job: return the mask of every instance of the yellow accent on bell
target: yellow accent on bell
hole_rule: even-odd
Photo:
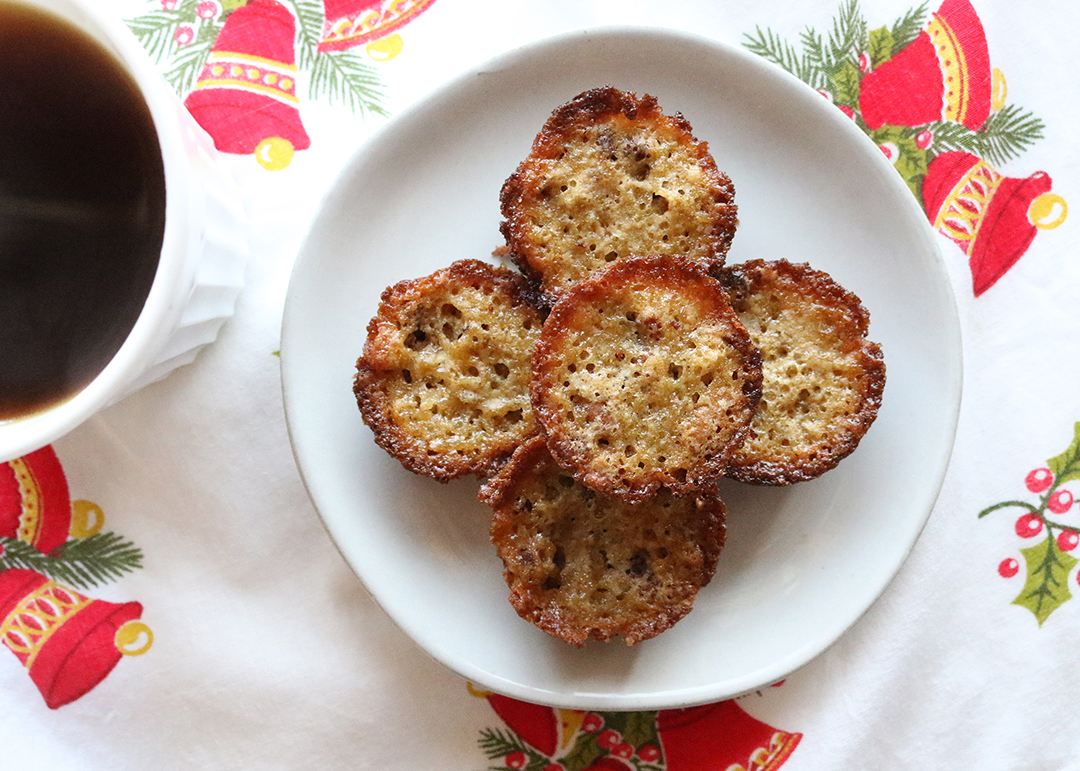
[[[943,17],[935,14],[927,27],[927,32],[932,39],[939,62],[944,74],[944,115],[946,119],[962,123],[967,115],[969,96],[967,82],[969,75],[966,58],[955,32]]]
[[[153,634],[150,628],[143,622],[136,620],[127,622],[118,628],[114,636],[114,643],[118,651],[125,656],[134,656],[141,655],[151,648],[153,641]]]
[[[558,724],[558,751],[562,752],[570,747],[584,721],[585,711],[560,708],[554,709]]]
[[[292,89],[294,82],[291,78],[282,78],[279,85],[282,90],[288,91]]]
[[[248,68],[246,72],[249,79],[253,80],[257,80],[260,76],[260,71],[255,68]]]
[[[385,37],[373,41],[367,45],[365,50],[371,59],[381,62],[391,60],[401,53],[403,46],[403,41],[399,34],[394,33]]]
[[[69,533],[73,538],[80,539],[94,535],[102,529],[104,522],[104,513],[100,506],[88,500],[78,499],[71,502],[72,513]]]
[[[21,511],[17,535],[18,539],[33,546],[40,526],[41,513],[41,491],[29,466],[23,458],[16,458],[8,463],[14,473],[17,483],[21,504]]]
[[[242,62],[252,63],[266,67],[293,72],[297,72],[297,66],[294,64],[289,64],[264,57],[233,51],[216,51],[211,53],[209,61],[231,63],[235,61]]]
[[[0,623],[0,640],[15,653],[25,657],[24,666],[29,669],[49,638],[73,616],[93,601],[88,598],[65,587],[58,593],[59,586],[54,581],[47,581],[24,597]],[[16,646],[12,639],[21,639],[25,644]],[[46,612],[45,608],[52,609],[56,613]]]
[[[215,76],[220,76],[224,73],[225,69],[222,65],[216,64],[211,66],[210,71]]]
[[[291,104],[298,104],[299,100],[295,94],[282,90],[285,81],[278,87],[268,86],[263,83],[253,82],[242,79],[231,79],[227,78],[215,79],[208,78],[201,81],[195,86],[196,90],[208,90],[217,88],[236,89],[256,93],[265,94],[279,101]]]
[[[281,137],[269,137],[261,141],[253,152],[257,161],[263,168],[272,171],[282,170],[290,164],[296,151],[290,141]]]
[[[1043,230],[1055,229],[1064,222],[1067,216],[1067,205],[1065,199],[1058,194],[1050,193],[1043,193],[1035,198],[1029,206],[1027,214],[1029,222],[1037,228]]]
[[[264,82],[268,85],[274,85],[277,83],[278,77],[277,73],[270,72],[265,75]]]
[[[996,112],[1002,109],[1006,103],[1007,95],[1007,84],[1003,73],[997,68],[993,68],[992,73],[991,102],[992,110]]]
[[[987,207],[1003,177],[984,161],[980,160],[954,185],[933,222],[934,229],[960,243],[965,252],[969,251],[977,236]]]
[[[478,698],[487,698],[493,691],[478,689],[470,682],[466,682],[467,691],[471,695]]]

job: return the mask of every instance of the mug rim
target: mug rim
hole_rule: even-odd
[[[125,389],[151,366],[179,320],[194,284],[196,260],[190,258],[190,250],[199,244],[194,228],[191,171],[180,113],[184,108],[132,33],[121,21],[108,17],[87,0],[0,0],[33,7],[52,13],[75,25],[109,51],[133,80],[151,116],[162,161],[165,186],[165,224],[157,267],[151,287],[135,323],[119,349],[94,379],[64,401],[28,415],[0,421],[0,463],[21,456],[49,444],[73,430],[102,409],[126,395]]]

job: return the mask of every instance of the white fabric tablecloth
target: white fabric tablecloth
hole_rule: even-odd
[[[278,148],[222,153],[222,162],[238,183],[250,222],[252,255],[235,314],[196,361],[105,411],[56,443],[47,483],[105,517],[100,531],[139,551],[141,559],[108,553],[118,572],[61,584],[98,603],[140,603],[131,652],[104,674],[28,667],[13,650],[0,651],[0,769],[479,769],[503,767],[696,771],[737,768],[832,769],[1059,769],[1080,767],[1080,734],[1069,729],[1080,686],[1075,652],[1080,633],[1076,544],[1080,408],[1076,297],[1080,287],[1080,236],[1061,208],[1080,199],[1080,157],[1071,127],[1080,95],[1074,51],[1080,7],[1064,0],[1032,4],[987,0],[914,6],[914,0],[784,0],[774,3],[437,0],[405,4],[403,24],[342,51],[298,55],[296,116],[311,144],[296,139],[291,159]],[[668,26],[759,51],[805,53],[807,27],[827,38],[848,15],[865,21],[866,60],[851,52],[847,85],[889,66],[918,103],[931,87],[915,51],[883,53],[905,16],[913,39],[938,14],[967,24],[963,46],[985,45],[1008,90],[995,92],[998,142],[945,148],[947,130],[876,135],[907,179],[925,184],[932,171],[952,183],[979,162],[1006,180],[1037,179],[1044,209],[1030,209],[1035,195],[1021,185],[1010,201],[984,202],[983,227],[967,249],[980,249],[981,291],[965,250],[937,223],[963,326],[965,385],[954,455],[938,502],[908,561],[881,598],[835,646],[776,686],[694,712],[681,732],[670,715],[598,715],[625,742],[644,734],[625,760],[611,747],[571,755],[551,725],[572,715],[481,694],[419,650],[368,596],[331,542],[299,479],[285,428],[278,356],[282,310],[293,261],[321,198],[348,157],[389,119],[461,72],[517,45],[571,29],[611,23]],[[255,0],[298,21],[297,39],[285,42],[268,15],[243,17],[239,0],[116,0],[116,14],[129,21],[183,99],[194,93],[200,76],[184,56],[216,51],[231,22],[233,48],[280,63],[282,44],[301,48],[322,32],[322,1]],[[64,640],[67,651],[99,663],[113,654],[87,631]],[[88,692],[53,710],[43,690],[65,678],[83,679]],[[219,146],[241,139],[242,129],[216,116],[204,124]],[[8,533],[1,568],[50,571],[47,559],[25,568]],[[0,503],[18,506],[18,494],[0,491]],[[337,88],[354,94],[354,101],[328,98]],[[380,3],[353,2],[357,12]]]

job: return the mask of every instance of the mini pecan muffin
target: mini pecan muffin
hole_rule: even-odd
[[[780,260],[771,262],[757,260],[723,269],[722,278],[734,307],[763,356],[763,394],[752,423],[750,435],[731,460],[725,475],[742,482],[781,485],[812,479],[833,468],[855,449],[876,417],[886,381],[881,346],[866,339],[870,317],[858,297],[837,284],[829,275],[805,265]]]
[[[504,565],[504,577],[510,588],[510,601],[519,615],[545,632],[580,647],[590,638],[606,642],[619,635],[627,645],[657,636],[689,613],[698,592],[712,579],[725,538],[725,508],[713,490],[679,498],[664,492],[641,504],[627,504],[595,492],[577,482],[553,460],[539,436],[517,450],[509,462],[481,489],[480,498],[494,510],[491,538]]]
[[[545,430],[551,452],[583,485],[630,503],[643,501],[664,487],[677,494],[691,493],[719,477],[748,431],[761,390],[760,356],[730,305],[721,284],[689,260],[672,256],[625,257],[576,284],[553,306],[533,353],[531,394],[534,412]]]
[[[538,310],[529,300],[525,282],[517,273],[474,260],[462,260],[429,276],[396,284],[383,293],[377,315],[370,321],[364,350],[356,365],[354,391],[362,417],[374,433],[376,442],[409,470],[444,482],[468,474],[488,476],[521,442],[539,432],[529,400],[530,354],[543,322]]]
[[[502,231],[515,260],[526,274],[540,281],[542,292],[552,300],[590,272],[628,254],[679,254],[708,267],[721,267],[735,231],[737,219],[733,184],[717,167],[705,143],[694,138],[689,123],[680,115],[664,115],[654,98],[604,87],[584,92],[554,111],[536,138],[530,153],[501,189]]]

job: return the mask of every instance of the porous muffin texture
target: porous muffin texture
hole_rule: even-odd
[[[759,354],[729,303],[722,285],[696,264],[679,256],[629,256],[589,276],[562,295],[546,320],[533,353],[531,394],[534,412],[546,432],[551,454],[584,485],[632,504],[643,501],[663,487],[679,495],[697,490],[719,477],[747,433],[760,395],[762,374]]]
[[[866,340],[870,317],[857,296],[842,287],[827,274],[803,264],[758,260],[725,268],[721,276],[735,309],[760,351],[763,363],[763,394],[752,423],[750,435],[731,459],[726,475],[742,482],[781,485],[812,479],[833,468],[855,449],[877,415],[885,384],[885,368],[880,345]]]
[[[374,433],[376,442],[409,470],[444,482],[467,474],[489,475],[525,440],[538,432],[529,397],[530,355],[541,328],[542,316],[529,298],[525,281],[517,273],[476,260],[463,260],[423,278],[401,282],[385,290],[376,316],[369,323],[363,353],[356,365],[354,391],[362,417]]]
[[[678,254],[712,268],[721,267],[737,226],[733,184],[718,168],[705,143],[694,138],[689,123],[680,115],[664,115],[654,98],[608,88],[588,90],[554,111],[534,141],[531,151],[501,189],[502,232],[517,262],[527,274],[539,280],[543,293],[552,300],[589,273],[623,256],[649,253]]]
[[[628,645],[654,637],[688,614],[699,591],[713,577],[725,538],[724,505],[713,491],[679,498],[664,492],[638,505],[626,504],[582,486],[552,459],[542,438],[537,438],[519,448],[509,462],[481,489],[480,498],[495,510],[490,535],[504,566],[504,577],[510,589],[510,602],[519,615],[547,633],[580,647],[590,638],[606,642],[619,635]]]

